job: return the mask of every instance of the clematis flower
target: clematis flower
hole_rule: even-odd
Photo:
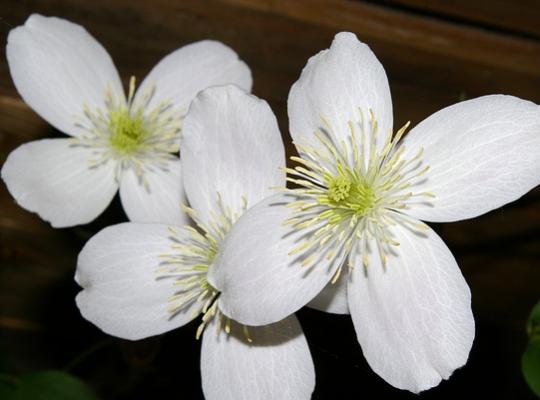
[[[243,92],[233,85],[206,89],[193,101],[184,123],[181,161],[186,194],[192,208],[184,208],[197,224],[197,229],[188,226],[184,229],[171,225],[126,223],[106,228],[91,239],[79,255],[76,280],[84,288],[75,299],[83,316],[107,333],[126,339],[135,340],[162,333],[181,326],[202,314],[202,322],[197,331],[197,337],[202,335],[201,368],[203,391],[207,399],[309,399],[314,387],[314,368],[303,332],[294,315],[269,325],[249,329],[222,315],[217,299],[224,293],[208,281],[207,276],[213,269],[223,269],[216,256],[235,221],[250,206],[271,194],[271,186],[284,184],[284,150],[276,120],[267,103]]]
[[[53,126],[72,138],[46,139],[24,144],[10,153],[0,173],[10,193],[23,208],[36,213],[55,227],[66,227],[91,222],[105,209],[119,189],[122,205],[130,220],[141,222],[161,222],[187,220],[180,208],[184,195],[180,178],[179,143],[183,118],[191,101],[200,90],[213,85],[232,83],[250,91],[252,81],[249,69],[230,48],[216,41],[200,41],[178,49],[159,62],[135,92],[135,78],[131,77],[127,98],[117,71],[108,53],[83,27],[62,19],[34,14],[21,26],[10,31],[7,46],[7,60],[15,85],[25,102]]]
[[[540,107],[533,103],[509,96],[493,95],[462,102],[444,109],[427,118],[403,137],[407,124],[393,135],[392,103],[385,71],[369,48],[350,33],[339,33],[329,48],[312,57],[291,90],[288,101],[290,130],[300,157],[292,157],[297,166],[288,170],[294,188],[266,199],[246,212],[230,231],[217,258],[222,268],[209,271],[209,282],[222,290],[218,305],[224,314],[244,324],[261,325],[280,320],[314,299],[315,306],[334,313],[350,313],[365,358],[374,371],[393,386],[415,392],[433,387],[466,363],[475,333],[470,291],[451,252],[437,234],[421,221],[448,222],[475,217],[515,200],[540,183]]]

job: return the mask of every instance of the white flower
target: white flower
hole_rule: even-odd
[[[331,48],[312,57],[291,90],[288,102],[291,134],[300,155],[289,178],[298,188],[267,199],[246,212],[230,231],[219,254],[221,268],[210,271],[209,278],[213,286],[223,290],[218,305],[226,315],[244,324],[255,325],[271,323],[287,316],[309,302],[331,281],[337,281],[338,287],[323,291],[314,306],[335,313],[350,313],[365,357],[373,370],[393,386],[417,392],[433,387],[466,362],[475,334],[469,289],[450,251],[436,233],[420,221],[447,222],[475,217],[518,198],[540,183],[540,107],[530,102],[508,96],[488,96],[462,102],[442,110],[423,121],[400,140],[407,124],[392,139],[392,103],[386,75],[383,68],[368,47],[350,33],[337,34]]]
[[[130,220],[141,222],[163,222],[185,218],[179,206],[184,198],[180,177],[180,163],[177,156],[183,117],[191,101],[200,90],[213,85],[233,83],[249,91],[252,81],[249,69],[232,50],[219,42],[202,41],[177,49],[158,63],[135,92],[135,79],[131,78],[127,100],[118,73],[108,53],[83,27],[62,19],[32,14],[25,24],[10,31],[7,46],[7,59],[16,88],[28,105],[57,129],[73,137],[69,139],[46,139],[24,144],[10,154],[0,173],[11,194],[23,208],[37,213],[55,227],[67,227],[92,221],[106,208],[119,188],[121,201]]]
[[[279,167],[285,164],[283,145],[276,120],[267,104],[233,86],[209,88],[195,98],[185,119],[181,160],[186,194],[193,209],[185,209],[196,221],[199,229],[172,227],[167,225],[126,223],[106,228],[88,242],[79,256],[76,279],[83,288],[76,300],[83,316],[111,335],[134,340],[162,333],[186,324],[198,315],[204,314],[196,336],[202,335],[201,368],[203,391],[207,399],[233,400],[274,399],[309,399],[314,387],[314,368],[305,338],[296,317],[292,316],[271,325],[247,329],[222,315],[217,300],[223,293],[208,282],[206,273],[223,268],[217,254],[231,227],[246,208],[271,194],[271,186],[285,184],[285,174]]]

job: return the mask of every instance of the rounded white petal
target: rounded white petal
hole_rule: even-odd
[[[340,263],[334,259],[328,260],[325,254],[317,255],[312,266],[301,266],[302,257],[288,254],[300,244],[304,232],[291,231],[290,225],[284,225],[284,221],[292,216],[291,209],[284,206],[288,200],[284,195],[275,195],[264,200],[246,212],[233,226],[222,244],[213,266],[209,270],[208,276],[209,282],[221,292],[219,303],[221,310],[228,316],[246,325],[262,325],[278,321],[295,312],[315,297],[331,279]]]
[[[168,300],[175,292],[172,278],[161,277],[157,271],[162,262],[161,254],[170,252],[173,243],[169,238],[169,233],[166,225],[150,224],[123,223],[106,228],[91,238],[79,255],[77,266],[76,280],[83,289],[76,297],[76,302],[83,316],[108,334],[127,339],[136,340],[163,333],[187,323],[198,315],[188,308],[174,314],[168,311]]]
[[[218,41],[204,40],[187,45],[176,50],[165,57],[154,67],[141,84],[135,96],[134,105],[138,106],[144,104],[146,112],[150,112],[164,101],[169,102],[176,108],[187,111],[191,102],[198,92],[210,86],[229,84],[234,84],[249,92],[252,85],[251,71],[248,67],[231,48]],[[148,103],[145,98],[148,93],[153,93]]]
[[[107,51],[81,26],[56,17],[46,17],[33,13],[23,25],[11,30],[8,36],[6,52],[9,67],[15,86],[26,103],[43,118],[59,130],[69,135],[80,136],[85,132],[74,124],[83,116],[85,104],[92,110],[99,108],[105,110],[105,96],[108,87],[119,101],[125,101],[122,85],[116,69]]]
[[[181,160],[186,194],[191,206],[195,209],[204,222],[208,221],[210,212],[219,213],[218,196],[219,192],[224,205],[236,211],[242,211],[244,200],[251,206],[273,193],[271,186],[285,186],[285,173],[279,168],[285,166],[285,151],[275,116],[266,102],[246,93],[233,85],[206,89],[196,97],[184,122]]]
[[[123,207],[129,219],[134,222],[144,222],[170,224],[178,226],[182,226],[188,223],[189,219],[180,206],[186,203],[183,187],[180,160],[165,161],[163,166],[157,165],[145,168],[142,181],[132,169],[127,169],[122,172],[120,187],[120,195]]]
[[[536,186],[540,184],[540,107],[534,103],[509,96],[493,95],[462,102],[446,108],[432,115],[418,125],[405,137],[403,144],[410,153],[416,152],[420,147],[424,148],[423,160],[430,168],[425,179],[419,184],[411,189],[418,192],[428,191],[436,196],[423,202],[415,201],[406,212],[419,219],[437,222],[447,222],[471,218],[485,213],[517,199]]]
[[[240,325],[232,323],[230,334],[225,333],[223,329],[218,330],[214,323],[207,327],[203,335],[201,354],[201,366],[202,384],[205,400],[251,400],[255,399],[276,400],[295,400],[310,399],[315,385],[315,372],[309,349],[301,327],[295,316],[291,316],[286,319],[271,325],[260,327],[249,327],[249,334],[253,343],[247,341]]]
[[[392,129],[392,102],[387,78],[383,67],[368,46],[360,42],[353,33],[343,32],[336,35],[330,48],[322,51],[310,58],[299,79],[292,87],[288,99],[288,112],[290,120],[290,133],[295,143],[306,143],[313,146],[322,147],[313,133],[321,128],[328,132],[325,120],[331,128],[331,133],[336,144],[340,147],[342,139],[349,144],[351,133],[349,122],[360,122],[360,109],[364,117],[363,129],[368,143],[371,136],[369,117],[372,110],[378,122],[377,146],[380,150]],[[357,128],[357,136],[361,133]]]
[[[335,283],[329,282],[325,287],[312,301],[307,304],[308,307],[322,311],[335,314],[350,314],[348,303],[347,289],[349,278],[348,268],[343,268],[339,278]]]
[[[97,217],[108,205],[114,196],[118,188],[114,175],[114,164],[110,162],[91,168],[89,162],[94,156],[91,149],[80,147],[74,147],[72,139],[45,139],[24,144],[11,152],[1,170],[1,175],[10,193],[21,207],[36,213],[43,219],[51,223],[54,228],[66,227],[88,223]]]
[[[389,255],[387,265],[383,266],[378,256],[371,254],[367,269],[360,265],[354,267],[348,289],[349,305],[357,336],[365,357],[371,368],[391,385],[414,392],[419,392],[435,386],[443,379],[447,379],[453,371],[466,363],[475,334],[474,321],[471,309],[470,291],[450,251],[434,231],[428,228],[422,236],[401,226],[396,226],[392,230],[395,240],[401,244],[393,248],[394,254]]]

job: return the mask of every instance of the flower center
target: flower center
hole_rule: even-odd
[[[342,201],[348,199],[351,193],[351,185],[353,185],[352,181],[346,177],[341,176],[337,176],[332,178],[328,184],[328,197],[330,201],[337,205]]]
[[[174,281],[173,285],[178,288],[175,294],[169,298],[169,311],[173,317],[176,313],[185,312],[188,308],[192,309],[193,315],[203,314],[202,321],[197,330],[196,336],[198,340],[206,325],[215,317],[219,318],[220,326],[229,334],[231,320],[219,312],[217,300],[220,292],[209,283],[207,278],[208,270],[212,267],[220,245],[233,224],[248,206],[244,199],[242,212],[234,212],[223,204],[221,197],[218,193],[218,203],[219,209],[217,214],[211,214],[211,220],[206,224],[201,221],[195,211],[189,207],[183,206],[184,211],[196,222],[196,228],[189,226],[184,227],[187,234],[181,236],[175,228],[169,227],[170,239],[172,243],[171,252],[161,255],[162,261],[157,272],[162,277],[172,277]],[[247,340],[251,341],[247,328],[244,327],[244,334]]]
[[[333,208],[337,211],[354,213],[361,217],[374,208],[376,201],[376,195],[374,190],[371,185],[348,168],[340,168],[338,175],[330,178],[327,183],[328,188],[327,193],[318,197],[318,202],[323,205],[327,205]]]
[[[147,134],[144,125],[144,117],[140,111],[133,116],[130,115],[129,110],[125,109],[119,110],[111,110],[109,113],[109,123],[108,128],[110,132],[110,142],[112,147],[120,153],[129,154],[136,152],[140,145],[142,140]]]
[[[406,216],[402,211],[413,201],[426,201],[425,198],[432,198],[433,194],[411,190],[417,182],[421,181],[429,168],[422,161],[423,149],[419,149],[415,155],[406,157],[404,147],[399,141],[410,123],[399,129],[395,136],[388,134],[383,143],[378,143],[378,124],[374,114],[371,110],[369,120],[365,120],[363,113],[359,109],[359,121],[349,121],[350,134],[347,140],[338,141],[334,138],[339,137],[324,117],[320,117],[324,125],[314,134],[320,144],[314,146],[295,142],[301,156],[290,158],[299,165],[293,168],[285,168],[289,175],[287,180],[300,187],[287,191],[295,200],[287,205],[293,210],[293,216],[285,222],[296,230],[305,232],[304,239],[289,254],[301,259],[303,265],[315,265],[322,255],[340,264],[333,281],[339,277],[343,260],[347,255],[351,266],[356,264],[355,256],[360,255],[367,267],[369,253],[377,250],[384,264],[392,246],[400,245],[393,240],[389,227],[398,223],[407,225],[412,229],[422,229],[426,226]],[[376,246],[368,245],[373,240]]]
[[[175,108],[170,100],[164,100],[151,106],[156,90],[156,85],[147,85],[142,92],[135,97],[135,77],[130,78],[128,97],[126,102],[123,95],[115,94],[109,85],[105,94],[104,109],[91,109],[85,105],[83,116],[76,119],[76,126],[84,131],[81,137],[72,139],[73,146],[92,148],[94,152],[89,167],[95,168],[112,160],[118,162],[119,168],[115,168],[117,181],[122,170],[129,168],[133,170],[143,184],[148,185],[144,178],[145,170],[157,167],[166,170],[167,161],[176,160],[178,156],[181,129],[186,110],[182,108]]]

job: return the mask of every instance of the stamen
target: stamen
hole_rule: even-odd
[[[129,83],[128,102],[128,107],[130,107],[132,102],[135,91],[136,84],[136,80],[135,76],[131,76],[130,79]]]
[[[230,332],[230,321],[218,311],[218,300],[220,292],[207,281],[207,273],[217,254],[220,244],[232,226],[243,212],[247,209],[248,203],[247,198],[243,195],[235,210],[225,204],[220,193],[216,193],[217,202],[217,209],[210,213],[210,219],[204,223],[193,209],[183,204],[182,209],[195,221],[195,227],[189,226],[184,227],[186,234],[181,237],[176,229],[172,227],[167,228],[171,245],[171,251],[160,255],[160,267],[156,270],[160,279],[167,278],[175,279],[172,284],[176,289],[174,295],[170,296],[168,309],[174,319],[174,314],[180,312],[188,307],[193,307],[192,315],[202,314],[202,320],[196,332],[196,338],[199,339],[208,323],[216,316],[225,321],[224,327],[225,331]]]
[[[244,325],[243,327],[243,331],[245,339],[250,343],[252,343],[253,340],[252,339],[249,332],[248,327]]]
[[[391,134],[385,136],[384,142],[380,143],[379,125],[374,110],[368,109],[368,121],[365,120],[363,111],[358,109],[359,121],[347,120],[349,140],[336,141],[337,134],[327,118],[321,115],[321,128],[313,133],[319,146],[295,143],[302,157],[290,157],[297,166],[284,169],[289,174],[287,181],[298,186],[287,191],[297,198],[287,205],[294,214],[283,223],[299,231],[306,231],[305,239],[289,251],[289,256],[300,257],[302,266],[308,266],[317,261],[316,251],[333,255],[337,252],[361,253],[363,266],[368,267],[371,250],[376,251],[369,243],[373,241],[382,262],[385,266],[392,246],[399,246],[398,242],[394,240],[388,227],[398,224],[406,224],[412,229],[421,229],[400,213],[410,203],[420,199],[424,201],[435,196],[429,192],[418,192],[413,189],[424,177],[430,168],[422,161],[423,147],[412,156],[405,156],[405,148],[400,141],[409,126],[410,121],[398,130],[392,139]],[[342,269],[340,265],[331,281],[335,282],[339,277]]]
[[[147,108],[156,91],[156,85],[147,85],[143,92],[138,93],[135,97],[136,80],[133,75],[129,81],[127,101],[122,94],[114,93],[110,84],[106,88],[104,95],[104,108],[91,109],[87,104],[83,105],[83,114],[75,118],[75,125],[84,131],[83,137],[74,140],[72,146],[90,148],[94,150],[94,156],[89,162],[89,168],[96,168],[112,160],[117,162],[115,179],[119,182],[119,177],[123,169],[132,169],[138,178],[140,184],[150,190],[148,180],[144,177],[148,169],[155,168],[165,169],[168,161],[177,159],[176,153],[179,149],[179,141],[183,119],[187,110],[173,107],[172,101],[162,101],[151,109]]]
[[[331,284],[335,284],[339,278],[341,274],[342,268],[342,266],[339,266],[332,280],[331,279]]]

